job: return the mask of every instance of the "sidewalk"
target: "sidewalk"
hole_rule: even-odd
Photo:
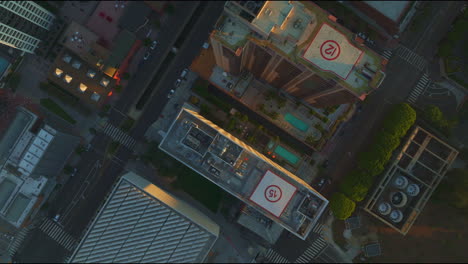
[[[346,252],[345,252],[334,242],[333,238],[333,234],[332,225],[335,220],[333,215],[329,214],[327,219],[324,224],[323,230],[323,234],[324,240],[328,243],[338,252],[339,252],[341,259],[340,261],[343,262],[348,263],[352,263],[352,259],[357,255],[357,253],[355,253],[360,251],[360,246],[354,245]]]

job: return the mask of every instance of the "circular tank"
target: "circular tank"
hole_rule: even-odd
[[[380,214],[384,215],[388,215],[390,213],[391,209],[391,208],[390,204],[386,202],[382,202],[378,207],[378,210]]]
[[[408,183],[408,179],[406,177],[402,176],[398,176],[394,181],[394,186],[400,189],[405,189],[407,187]]]
[[[395,207],[400,208],[406,205],[407,201],[407,195],[404,193],[400,191],[392,193],[390,198],[392,203]]]
[[[418,185],[416,184],[410,184],[406,189],[406,193],[411,196],[413,196],[413,197],[418,195],[420,191],[420,189]]]
[[[390,214],[390,218],[394,223],[398,223],[401,222],[401,221],[403,217],[403,213],[399,210],[393,210]]]

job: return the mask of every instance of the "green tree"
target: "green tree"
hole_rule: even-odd
[[[377,155],[382,155],[380,151],[365,151],[367,152],[360,153],[358,157],[358,167],[361,171],[365,172],[370,175],[374,176],[380,174],[384,169],[383,163],[379,159]]]
[[[434,105],[429,105],[424,108],[422,115],[425,120],[426,120],[437,129],[443,132],[444,134],[449,135],[451,131],[456,124],[457,123],[456,119],[450,120],[449,120],[444,116],[439,107],[438,107]]]
[[[400,142],[399,138],[396,136],[388,133],[384,131],[380,131],[377,135],[374,140],[374,144],[373,145],[379,146],[383,149],[387,151],[391,152],[397,148],[399,146]]]
[[[363,200],[367,194],[369,189],[373,182],[373,177],[367,174],[361,172],[357,170],[353,170],[346,176],[342,182],[339,187],[340,191],[344,193],[348,197],[356,202],[359,202]]]
[[[404,136],[409,128],[413,125],[416,120],[416,113],[414,109],[409,105],[405,103],[401,103],[394,106],[386,116],[383,125],[383,130],[400,138]]]
[[[241,121],[245,123],[246,122],[248,121],[248,117],[245,113],[244,115],[242,115],[240,119],[241,119]]]
[[[332,196],[330,200],[330,208],[335,216],[336,217],[341,220],[344,220],[350,217],[354,211],[356,206],[355,202],[354,202],[343,194],[339,192],[337,192],[332,194]]]

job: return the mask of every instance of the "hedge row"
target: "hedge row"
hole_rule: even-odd
[[[357,168],[350,172],[344,179],[339,188],[341,192],[339,194],[344,196],[352,202],[361,202],[366,196],[369,189],[372,185],[375,177],[384,171],[384,167],[390,159],[393,151],[399,146],[400,140],[412,126],[416,120],[416,111],[407,104],[403,103],[394,106],[383,122],[382,130],[376,135],[369,149],[358,156]],[[339,198],[329,201],[333,212],[338,218],[347,216],[345,219],[353,213],[354,209],[350,210],[349,201]]]

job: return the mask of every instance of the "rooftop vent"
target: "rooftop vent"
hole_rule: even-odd
[[[391,194],[391,201],[394,206],[400,208],[406,205],[407,201],[407,195],[404,193],[400,191],[399,191]]]
[[[378,210],[380,214],[384,215],[388,215],[390,213],[391,209],[391,208],[390,204],[386,202],[382,202],[378,207]]]
[[[420,191],[420,189],[418,185],[416,184],[410,184],[406,189],[406,193],[411,196],[413,196],[413,197],[418,195]]]
[[[403,213],[399,210],[395,210],[390,213],[390,219],[395,223],[400,223],[403,218]]]
[[[408,183],[408,179],[406,177],[399,175],[401,176],[397,176],[394,182],[394,186],[400,189],[405,189],[407,187]]]

